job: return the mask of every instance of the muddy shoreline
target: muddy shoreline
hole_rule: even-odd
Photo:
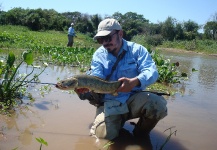
[[[160,51],[174,52],[179,53],[185,53],[198,54],[212,56],[217,57],[217,53],[215,54],[208,54],[203,52],[191,51],[182,49],[172,48],[165,48],[157,47],[156,49]]]

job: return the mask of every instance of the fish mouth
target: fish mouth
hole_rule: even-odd
[[[56,88],[64,90],[68,88],[66,87],[64,87],[60,85],[56,84],[55,86]]]
[[[56,84],[55,87],[58,88],[62,89],[64,88],[60,85]]]

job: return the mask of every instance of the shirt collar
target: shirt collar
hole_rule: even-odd
[[[119,56],[121,54],[123,50],[128,51],[127,45],[127,41],[123,39],[122,40],[122,46],[118,54]]]

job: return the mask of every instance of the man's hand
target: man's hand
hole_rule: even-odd
[[[73,90],[77,93],[77,94],[81,100],[85,100],[85,99],[89,100],[89,103],[97,107],[100,106],[101,102],[101,101],[104,96],[103,94],[93,93],[95,92],[89,92],[91,91],[87,88],[81,88]]]
[[[89,93],[89,89],[85,88],[81,88],[77,89],[77,88],[73,90],[77,93],[77,94],[80,99],[83,100],[88,99],[88,98],[90,94]]]
[[[140,86],[140,80],[139,82],[138,78],[129,78],[123,77],[121,78],[117,81],[121,81],[122,82],[121,86],[117,89],[117,92],[129,92],[136,86]]]
[[[77,87],[74,91],[79,95],[79,94],[83,94],[89,92],[89,89],[87,88],[81,88],[77,89]]]

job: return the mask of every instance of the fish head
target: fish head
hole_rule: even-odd
[[[78,83],[78,80],[75,78],[67,78],[69,79],[65,79],[60,81],[56,84],[56,88],[63,90],[73,90],[77,87]]]

